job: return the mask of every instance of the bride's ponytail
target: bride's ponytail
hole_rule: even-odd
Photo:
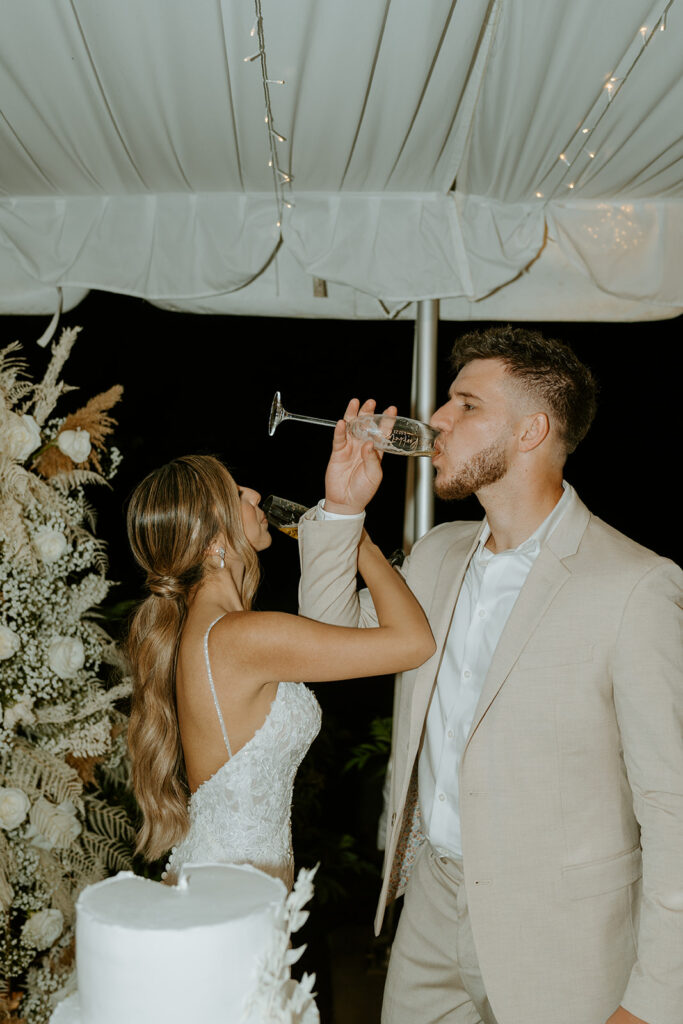
[[[259,578],[258,559],[243,531],[238,490],[226,468],[211,456],[189,456],[176,460],[149,475],[135,490],[128,508],[128,536],[135,558],[146,573],[149,595],[135,611],[128,635],[127,648],[133,679],[133,699],[127,739],[133,766],[133,788],[143,819],[136,848],[149,860],[157,859],[184,837],[189,825],[188,807],[189,793],[176,710],[175,678],[178,649],[189,603],[196,589],[210,569],[206,556],[210,543],[222,532],[245,564],[242,599],[244,608],[250,608]]]

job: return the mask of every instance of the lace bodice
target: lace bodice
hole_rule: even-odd
[[[250,740],[232,757],[227,733],[215,691],[208,654],[208,638],[213,622],[203,638],[208,681],[212,691],[228,754],[228,760],[192,794],[189,805],[190,825],[187,835],[171,853],[165,872],[176,876],[184,863],[218,862],[249,863],[272,875],[280,877],[290,889],[294,878],[291,840],[291,807],[294,779],[299,766],[320,728],[321,714],[317,700],[303,684],[280,681],[275,698],[265,721]]]

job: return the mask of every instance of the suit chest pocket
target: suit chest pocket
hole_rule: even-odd
[[[565,643],[539,649],[524,650],[517,661],[515,667],[519,671],[547,670],[566,668],[570,670],[575,666],[586,665],[593,660],[593,645],[582,643],[569,646]]]

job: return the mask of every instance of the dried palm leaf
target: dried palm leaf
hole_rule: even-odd
[[[10,753],[0,757],[0,778],[5,777],[7,784],[24,790],[31,802],[44,793],[58,803],[68,799],[72,800],[76,807],[82,810],[82,783],[77,772],[62,760],[44,749],[32,745],[22,738],[18,736]]]

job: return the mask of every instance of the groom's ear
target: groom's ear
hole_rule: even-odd
[[[539,446],[548,436],[550,432],[550,425],[548,415],[544,412],[538,412],[524,417],[518,443],[519,450],[523,452],[530,452]]]

